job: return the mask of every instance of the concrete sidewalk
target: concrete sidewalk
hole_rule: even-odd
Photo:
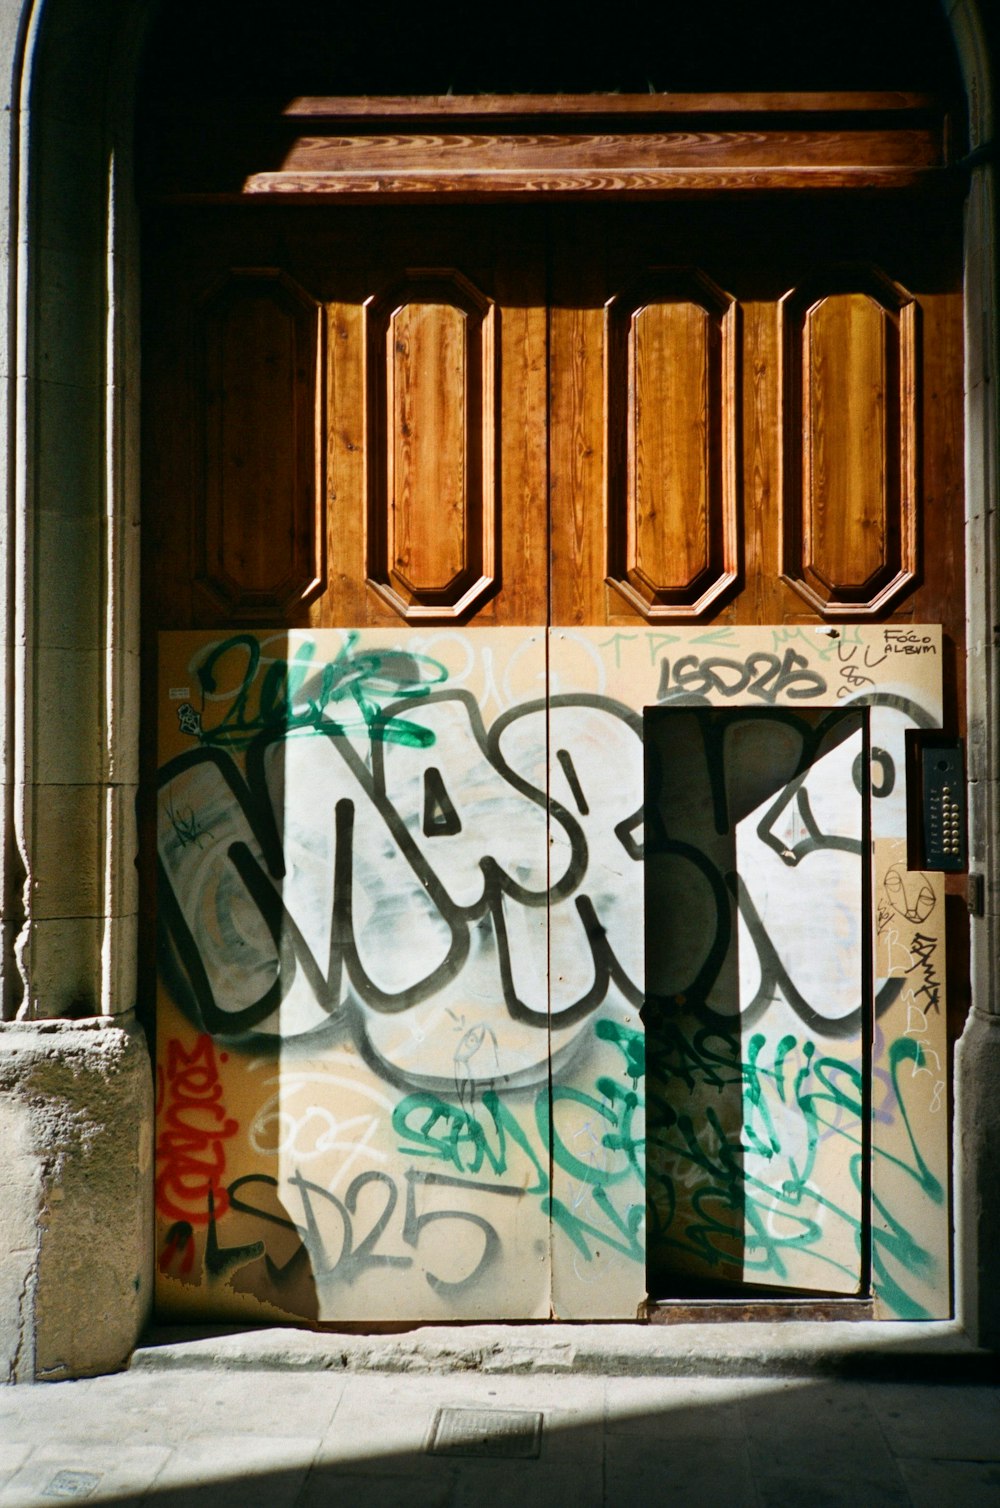
[[[57,1501],[235,1506],[371,1504],[381,1508],[484,1508],[511,1500],[520,1508],[615,1508],[635,1502],[681,1508],[794,1508],[795,1504],[907,1508],[997,1508],[1000,1503],[1000,1394],[990,1361],[969,1352],[953,1334],[937,1353],[914,1330],[878,1351],[841,1344],[824,1326],[794,1327],[820,1336],[789,1344],[788,1327],[670,1326],[671,1334],[639,1327],[487,1326],[375,1338],[267,1331],[151,1338],[127,1372],[110,1377],[0,1390],[0,1508],[49,1507]],[[736,1345],[742,1335],[744,1366],[724,1368],[725,1353]],[[748,1348],[748,1328],[762,1332]]]

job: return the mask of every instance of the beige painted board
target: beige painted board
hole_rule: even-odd
[[[719,706],[870,705],[877,897],[911,893],[914,876],[890,877],[904,850],[903,732],[940,723],[940,645],[935,629],[890,628],[552,632],[547,676],[544,635],[535,629],[164,635],[160,684],[162,949],[157,1180],[161,1306],[176,1315],[336,1320],[488,1317],[628,1317],[645,1295],[642,1034],[643,945],[641,709],[696,700]],[[947,1107],[942,1081],[944,1001],[920,940],[879,933],[874,1156],[876,1294],[884,1314],[945,1313],[948,1300],[946,1197]],[[545,813],[545,687],[551,687],[551,812]],[[896,1069],[895,1100],[878,1097]]]
[[[548,755],[532,723],[545,715],[542,708],[507,723],[500,732],[500,754],[531,786],[549,786],[551,877],[549,916],[549,981],[552,1047],[551,1118],[544,1123],[552,1145],[551,1234],[554,1269],[564,1274],[562,1290],[554,1295],[554,1313],[563,1318],[634,1317],[646,1291],[642,1234],[645,1200],[642,1164],[642,1028],[638,1015],[642,984],[642,878],[641,845],[642,763],[641,718],[605,699],[572,691],[574,666],[559,657],[559,637],[553,635],[548,714]]]
[[[545,795],[503,761],[494,729],[527,711],[522,758],[534,737],[544,751],[545,636],[534,630],[364,631],[161,635],[159,832],[161,956],[159,1019],[158,1251],[161,1308],[171,1314],[327,1321],[544,1317],[549,1314],[547,897],[550,882]],[[552,1033],[555,1056],[570,1052],[584,1025],[574,1019]]]
[[[559,857],[578,833],[577,885],[572,895],[551,906],[553,1024],[564,1010],[588,1010],[581,1049],[553,1075],[552,1259],[554,1312],[562,1318],[632,1318],[645,1298],[644,1033],[639,1015],[643,988],[643,879],[642,846],[643,768],[641,700],[630,701],[609,684],[608,630],[550,630],[550,777],[553,853]]]
[[[650,630],[556,630],[551,633],[550,672],[554,696],[564,692],[633,713],[655,706],[830,708],[867,707],[872,757],[871,826],[875,849],[887,839],[906,844],[905,729],[941,726],[941,639],[937,627],[884,625],[876,627],[768,627]],[[904,1191],[894,1157],[907,1121],[875,1116],[872,1132],[874,1210],[894,1234],[916,1219],[914,1239],[875,1239],[872,1286],[882,1313],[892,1315],[948,1312],[947,1203],[937,1200],[930,1178],[922,1206],[914,1206],[914,1183]],[[907,986],[892,982],[905,971],[899,963],[885,976],[877,959],[874,985],[878,1027],[873,1071],[876,1085],[884,1082],[893,1059],[911,1052],[903,1008]],[[572,1313],[584,1272],[597,1270],[598,1253],[582,1264],[579,1249],[564,1253],[556,1239],[553,1252],[553,1290],[557,1312]],[[923,1125],[929,1166],[944,1169],[947,1155],[947,1114],[939,1115],[929,1074],[921,1074],[931,1093]],[[745,1065],[708,1042],[704,1059],[719,1079],[737,1076],[745,1098],[753,1080]],[[852,1131],[834,1092],[819,1116],[835,1123],[819,1125],[821,1141],[846,1140],[850,1152]],[[943,983],[937,1011],[926,1022],[929,1066],[943,1049]],[[643,927],[642,900],[625,882],[619,890],[620,905],[637,931]],[[628,1313],[640,1285],[614,1273],[616,1313]],[[561,1181],[558,1163],[554,1169],[554,1196],[581,1196],[568,1177]],[[581,1060],[578,1093],[591,1094],[592,1067]],[[816,1103],[806,1093],[793,1109],[816,1115]],[[605,1154],[614,1144],[614,1129],[596,1138]],[[827,1076],[844,1086],[850,1079],[850,1065]],[[884,876],[877,870],[873,880],[873,911]],[[612,768],[615,785],[625,784],[620,761]],[[729,1190],[742,1213],[742,1189]],[[558,775],[553,764],[553,795],[559,795]],[[599,1179],[586,1194],[593,1201]],[[614,1072],[609,1053],[605,1072]]]
[[[950,1231],[948,1189],[950,1099],[947,1072],[945,912],[943,879],[939,873],[907,870],[905,841],[895,838],[875,842],[876,980],[887,995],[886,1008],[876,1021],[873,1093],[873,1282],[880,1317],[945,1318],[950,1314]]]

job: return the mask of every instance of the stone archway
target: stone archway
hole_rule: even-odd
[[[138,600],[137,241],[131,190],[132,99],[143,36],[158,7],[115,0],[41,0],[6,10],[1,38],[11,126],[1,186],[11,229],[6,289],[5,383],[8,500],[3,542],[5,603],[3,997],[0,1061],[5,1145],[19,1148],[4,1175],[9,1220],[0,1257],[0,1368],[11,1380],[95,1372],[120,1364],[144,1323],[149,1295],[150,1084],[144,1043],[135,1033],[136,911],[134,800],[138,738],[137,691]],[[993,1192],[1000,1145],[1000,1021],[996,975],[1000,866],[992,836],[998,826],[997,665],[993,626],[1000,618],[993,496],[997,474],[997,421],[993,393],[997,336],[992,74],[996,43],[987,38],[980,7],[963,1],[946,7],[965,78],[972,149],[966,219],[966,423],[973,868],[984,876],[985,906],[973,925],[973,1008],[956,1056],[957,1309],[967,1333],[987,1345],[1000,1340],[1000,1203]],[[94,1325],[95,1293],[107,1323]]]
[[[134,751],[137,739],[136,682],[138,500],[135,487],[137,350],[128,343],[136,279],[130,201],[131,85],[144,6],[43,3],[5,8],[3,43],[10,115],[2,188],[10,231],[5,305],[5,425],[9,486],[3,543],[5,595],[3,1001],[0,1051],[4,1144],[17,1150],[4,1171],[5,1236],[0,1265],[0,1375],[14,1381],[102,1372],[122,1365],[146,1319],[151,1285],[149,1234],[152,1087],[146,1043],[135,1027]]]

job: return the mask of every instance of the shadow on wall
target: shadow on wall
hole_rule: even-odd
[[[864,1289],[865,1207],[862,1177],[852,1176],[859,1148],[869,1149],[864,1112],[868,1002],[866,905],[862,853],[868,806],[866,712],[858,709],[714,708],[647,708],[644,729],[646,755],[645,846],[647,1125],[648,1275],[651,1296],[699,1293],[755,1282],[806,1292],[858,1293]]]

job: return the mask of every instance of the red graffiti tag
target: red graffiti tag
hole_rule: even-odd
[[[224,1142],[238,1131],[238,1122],[227,1115],[222,1100],[223,1087],[219,1079],[213,1040],[202,1033],[189,1053],[178,1039],[169,1043],[163,1112],[156,1153],[159,1170],[156,1182],[156,1203],[161,1214],[199,1226],[209,1223],[209,1194],[213,1196],[216,1219],[228,1209],[228,1196],[222,1182],[226,1159]]]

